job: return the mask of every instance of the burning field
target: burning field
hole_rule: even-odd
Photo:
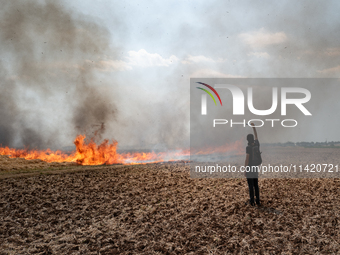
[[[279,80],[272,91],[280,88],[281,98],[277,93],[267,94],[272,85],[267,77],[332,77],[339,74],[338,60],[340,52],[337,26],[328,28],[327,24],[337,24],[337,13],[328,13],[317,4],[310,11],[306,4],[286,3],[279,6],[267,4],[260,8],[251,1],[235,6],[223,1],[208,4],[187,2],[150,5],[149,1],[80,1],[46,0],[10,1],[0,0],[0,121],[0,254],[264,254],[340,254],[340,198],[339,163],[338,124],[338,79],[312,81],[307,80],[313,95],[310,100],[284,96],[292,92],[283,89],[301,81]],[[263,144],[263,161],[274,166],[315,164],[331,166],[332,172],[306,175],[305,171],[279,179],[275,173],[259,180],[262,207],[247,206],[248,189],[244,178],[192,178],[189,163],[225,162],[239,167],[244,164],[247,133],[251,132],[245,120],[263,121],[253,114],[267,112],[268,122],[259,132],[259,140],[267,145],[282,144],[270,148]],[[191,87],[199,94],[206,90],[192,85],[190,80],[196,77],[231,79],[237,86],[237,104],[233,102],[234,92],[218,96],[220,107],[209,91],[211,98],[196,94],[199,100],[192,100]],[[207,109],[223,123],[233,125],[227,119],[234,110],[234,105],[240,107],[244,125],[234,117],[234,128],[224,125],[205,132]],[[303,148],[295,146],[296,141],[326,141],[327,148]],[[247,88],[248,110],[244,111],[244,95],[247,77],[254,77],[256,81]],[[276,129],[273,123],[283,118],[287,104],[302,111],[290,112]],[[239,10],[261,9],[254,17]],[[283,126],[284,121],[295,120],[300,126]],[[312,114],[303,111],[301,99]],[[277,97],[281,100],[281,109],[277,109]],[[204,171],[204,177],[213,175]],[[285,14],[277,16],[277,10]]]
[[[49,163],[38,160],[27,160],[2,156],[2,166],[7,159],[8,165],[35,166],[20,172],[6,169],[1,171],[0,225],[0,254],[99,254],[169,254],[224,254],[229,253],[264,254],[339,253],[340,207],[339,179],[260,179],[260,188],[263,207],[252,207],[245,204],[248,192],[245,179],[196,179],[190,178],[188,163],[175,162],[133,165],[118,165],[84,166],[72,163]],[[306,153],[315,158],[323,149],[281,148],[271,152],[265,160],[273,160],[282,154],[285,160],[294,154],[304,155],[303,159],[308,160]],[[337,155],[338,149],[328,150],[328,155]]]
[[[78,135],[74,141],[76,148],[75,152],[66,153],[59,150],[57,151],[53,151],[49,149],[45,150],[15,149],[7,147],[0,147],[0,155],[5,156],[9,156],[9,158],[20,158],[28,160],[37,160],[29,162],[35,163],[43,161],[49,163],[53,163],[52,166],[56,163],[74,163],[80,165],[97,165],[128,164],[134,164],[157,163],[167,161],[189,160],[190,150],[188,149],[184,150],[180,149],[162,152],[128,152],[118,153],[117,150],[118,143],[113,140],[111,144],[108,140],[104,140],[99,146],[95,143],[93,138],[86,140],[86,135]],[[234,155],[238,155],[242,154],[242,143],[240,141],[215,148],[207,148],[203,150],[199,150],[192,152],[198,155],[202,155],[217,153],[231,153]],[[7,162],[5,165],[5,170],[6,168]],[[25,165],[24,168],[28,168]]]

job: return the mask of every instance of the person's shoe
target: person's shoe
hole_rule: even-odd
[[[258,206],[261,206],[261,203],[260,202],[256,202],[257,207]]]
[[[248,201],[244,203],[247,205],[255,206],[255,203],[253,202]]]

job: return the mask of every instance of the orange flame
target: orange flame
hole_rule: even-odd
[[[104,140],[99,146],[92,140],[86,143],[84,135],[78,135],[73,143],[76,145],[76,151],[69,155],[59,150],[55,151],[48,149],[44,151],[23,149],[15,149],[7,147],[0,147],[0,155],[8,155],[12,158],[24,158],[28,160],[33,159],[40,159],[47,162],[75,162],[80,165],[125,164],[139,164],[154,163],[158,162],[182,160],[189,157],[191,151],[187,150],[180,150],[155,153],[157,152],[150,152],[146,153],[142,152],[134,153],[117,153],[117,147],[118,143],[114,140],[110,144],[108,140]],[[243,147],[241,142],[239,141],[227,146],[223,146],[215,148],[207,148],[203,150],[196,151],[191,153],[198,154],[231,153],[238,155],[242,154]]]

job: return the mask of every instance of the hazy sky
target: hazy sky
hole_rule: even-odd
[[[137,91],[145,89],[149,92],[135,94],[146,102],[156,101],[159,96],[161,101],[170,97],[174,105],[169,107],[178,108],[177,102],[188,100],[184,93],[188,93],[189,77],[333,77],[340,77],[340,20],[339,15],[340,1],[278,1],[171,1],[102,1],[90,1],[73,1],[70,7],[88,15],[93,16],[110,29],[113,46],[121,47],[116,57],[108,55],[103,66],[116,77],[118,76],[124,84],[138,87]],[[328,134],[319,130],[315,130],[300,139],[322,141],[327,140],[340,140],[336,135]],[[282,142],[290,138],[282,136]],[[130,91],[130,96],[135,96],[134,91]],[[183,115],[187,120],[189,115]],[[176,100],[174,95],[181,99]]]
[[[65,1],[67,7],[93,17],[111,32],[112,45],[121,47],[117,55],[113,56],[108,52],[107,67],[117,71],[134,71],[143,69],[145,73],[153,74],[160,68],[164,71],[179,66],[184,69],[192,69],[191,75],[208,75],[262,77],[338,77],[340,69],[339,60],[340,50],[339,17],[340,5],[338,1],[302,1],[255,1],[114,1],[110,0],[90,1]]]
[[[339,77],[340,71],[340,1],[156,1],[74,0],[48,1],[36,0],[11,3],[1,0],[8,8],[3,8],[0,15],[9,24],[14,23],[9,18],[16,14],[15,24],[25,24],[28,32],[21,25],[2,33],[0,40],[4,46],[1,52],[4,79],[9,84],[16,83],[15,89],[9,90],[3,86],[3,95],[14,95],[10,104],[3,103],[1,117],[8,118],[10,125],[0,126],[1,143],[16,146],[25,144],[61,147],[71,144],[76,134],[104,122],[106,126],[102,138],[115,139],[123,146],[148,146],[160,148],[169,148],[189,145],[189,86],[191,77],[333,77]],[[319,130],[310,130],[301,140],[313,141],[340,140],[336,134],[327,137]],[[33,73],[29,63],[35,63],[34,72],[41,78],[30,79],[30,87],[25,79]],[[10,117],[13,103],[20,119]],[[15,60],[34,59],[15,67]],[[11,129],[17,130],[8,141],[4,138]],[[11,31],[16,35],[28,34],[23,40],[12,36]],[[38,144],[31,143],[39,135],[42,142]],[[16,39],[20,47],[10,46]],[[281,142],[289,139],[283,136]],[[27,6],[39,6],[31,9]]]

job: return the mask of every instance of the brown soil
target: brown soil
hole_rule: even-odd
[[[246,179],[191,179],[188,165],[179,163],[128,166],[99,166],[95,167],[65,166],[66,170],[61,167],[47,171],[30,172],[31,176],[18,175],[17,179],[4,174],[0,182],[0,254],[224,254],[228,253],[263,254],[323,254],[340,252],[340,179],[260,179],[259,183],[263,207],[253,207],[245,204],[248,197]]]

